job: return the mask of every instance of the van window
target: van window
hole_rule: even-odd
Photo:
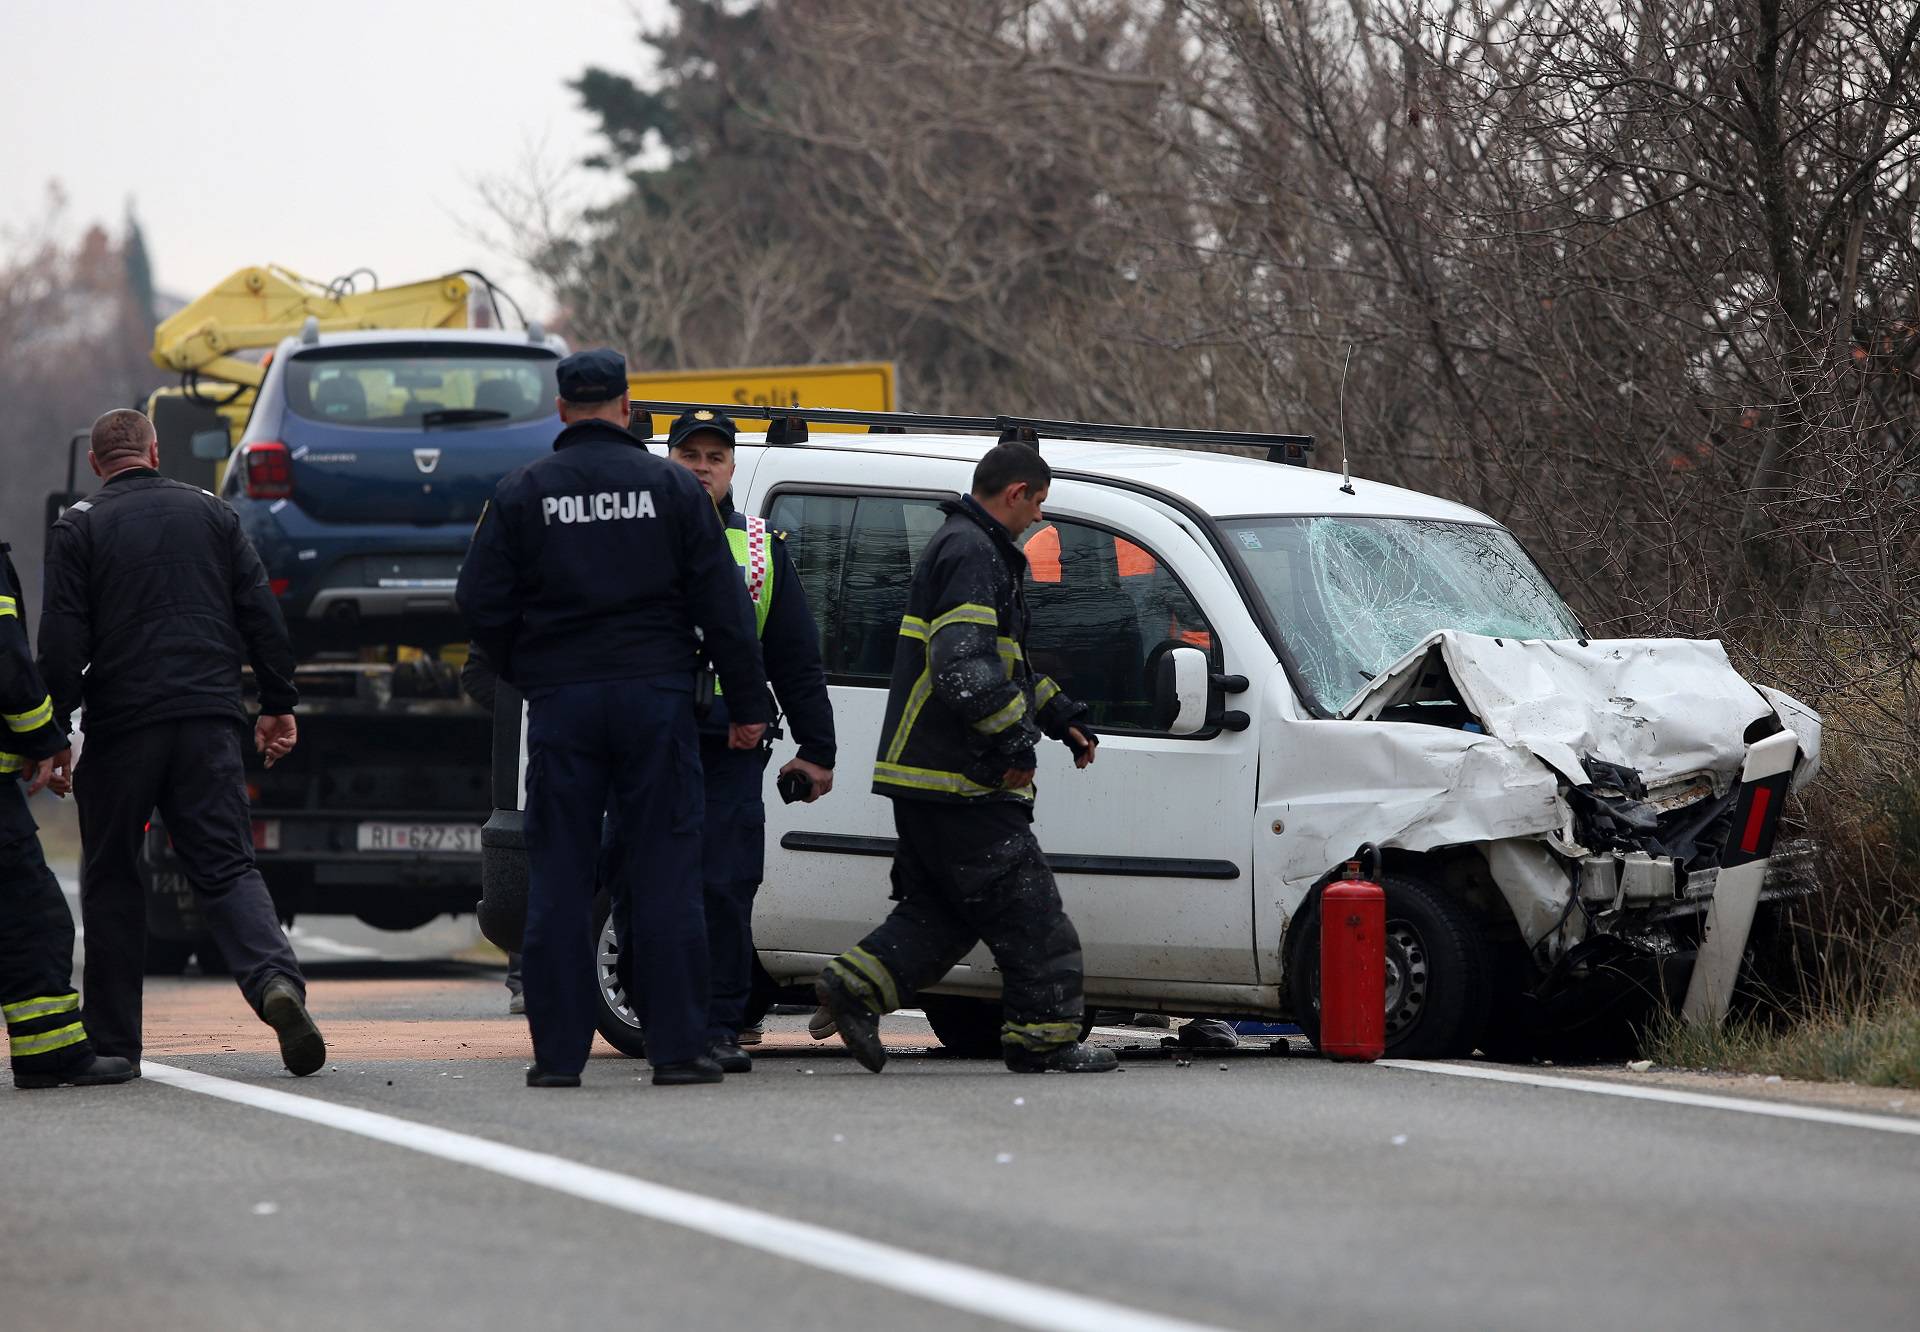
[[[1049,519],[1025,533],[1021,545],[1030,562],[1026,594],[1033,620],[1026,648],[1035,669],[1050,676],[1075,700],[1087,704],[1095,727],[1142,731],[1153,729],[1153,683],[1149,675],[1163,646],[1197,646],[1213,655],[1212,626],[1162,560],[1133,540],[1088,524]]]
[[[1091,525],[1050,519],[1028,531],[1021,543],[1030,565],[1026,594],[1032,618],[1027,650],[1036,670],[1052,676],[1071,697],[1088,705],[1094,726],[1127,730],[1151,729],[1153,691],[1148,671],[1162,645],[1198,646],[1214,656],[1212,627],[1162,560],[1133,540]],[[885,687],[890,677],[913,565],[945,519],[935,497],[817,495],[788,492],[776,496],[768,516],[772,526],[787,533],[788,548],[821,632],[826,670],[835,683]]]
[[[788,546],[821,634],[825,669],[834,682],[885,686],[890,678],[899,626],[905,613],[911,571],[922,550],[945,520],[936,497],[812,495],[788,492],[776,497],[769,514],[770,525],[787,533]]]

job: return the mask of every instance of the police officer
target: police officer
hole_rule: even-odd
[[[727,415],[696,408],[675,419],[666,439],[670,458],[693,473],[717,506],[754,610],[767,673],[798,750],[778,774],[791,782],[804,778],[802,799],[812,802],[832,790],[835,747],[833,720],[815,624],[782,534],[769,529],[764,520],[738,512],[732,501],[736,424]],[[699,725],[706,798],[703,873],[710,960],[708,1028],[712,1057],[728,1072],[749,1072],[753,1062],[740,1043],[753,986],[754,949],[750,919],[764,864],[763,773],[768,751],[742,751],[727,748],[728,697],[722,690]]]
[[[0,543],[0,1012],[7,1026],[15,1087],[25,1089],[122,1083],[138,1075],[126,1059],[96,1055],[89,1040],[71,978],[74,925],[60,888],[45,863],[26,798],[53,784],[61,795],[66,791],[72,756],[66,732],[55,723],[52,700],[32,662],[26,637],[23,593],[5,543]]]
[[[255,862],[241,745],[247,718],[241,691],[243,655],[251,663],[260,696],[253,743],[270,765],[296,744],[294,661],[288,633],[262,566],[231,508],[204,490],[161,476],[153,424],[137,410],[106,412],[91,428],[89,462],[105,482],[93,496],[70,507],[51,529],[46,566],[47,601],[40,630],[41,667],[61,727],[84,701],[85,746],[74,776],[82,836],[81,907],[86,936],[85,1011],[99,1050],[139,1063],[146,931],[145,894],[138,863],[146,826],[157,805],[210,931],[253,1009],[277,1032],[284,1066],[301,1077],[324,1066],[326,1045],[304,1006],[305,981]]]
[[[626,428],[630,408],[624,360],[616,351],[597,349],[572,354],[557,366],[561,430],[551,454],[504,477],[478,524],[455,594],[474,638],[501,676],[522,691],[528,706],[527,840],[530,876],[523,963],[525,999],[535,1053],[528,1086],[578,1086],[594,1030],[596,997],[591,934],[591,903],[605,811],[621,835],[609,873],[637,953],[649,1018],[648,1053],[657,1086],[718,1082],[725,1074],[707,1055],[707,949],[700,888],[702,777],[693,709],[694,678],[704,645],[730,701],[732,748],[755,749],[771,715],[750,604],[713,505],[689,472],[651,454]]]
[[[1036,745],[1042,733],[1069,744],[1081,769],[1094,762],[1097,740],[1080,706],[1028,666],[1024,646],[1030,622],[1022,587],[1027,563],[1015,540],[1042,516],[1051,470],[1032,445],[1006,440],[987,452],[975,469],[971,495],[942,503],[948,519],[929,541],[914,569],[897,645],[873,788],[892,800],[898,841],[892,875],[896,905],[887,919],[858,945],[827,964],[815,991],[854,1056],[875,1073],[886,1063],[877,1019],[947,973],[979,940],[987,943],[1003,976],[1002,1054],[1016,1072],[1100,1072],[1118,1067],[1114,1053],[1080,1043],[1084,1007],[1081,947],[1031,827]]]

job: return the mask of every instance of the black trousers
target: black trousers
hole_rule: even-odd
[[[597,1009],[592,910],[596,876],[607,880],[621,938],[632,941],[630,974],[644,992],[635,999],[648,1012],[647,1057],[655,1064],[688,1061],[705,1052],[708,961],[699,867],[703,817],[702,784],[690,675],[529,687],[526,826],[530,886],[521,973],[536,1061],[551,1072],[580,1073],[588,1057]]]
[[[764,871],[765,812],[762,793],[765,758],[761,750],[729,750],[723,737],[701,736],[701,753],[705,794],[702,878],[709,947],[708,1037],[713,1041],[733,1041],[744,1024],[752,993],[755,953],[751,924],[754,902]]]
[[[1084,974],[1080,943],[1031,827],[1031,808],[1008,800],[963,804],[895,799],[893,804],[898,843],[892,874],[896,904],[888,918],[857,946],[829,965],[875,1013],[904,1005],[919,988],[937,982],[979,942],[986,942],[1003,976],[1003,1045],[1041,1052],[1077,1041],[1084,1012]]]
[[[222,718],[186,718],[87,739],[74,775],[82,837],[81,908],[87,943],[83,982],[87,1024],[100,1054],[139,1060],[141,1053],[141,1013],[146,941],[146,900],[137,862],[147,822],[157,807],[208,928],[249,1003],[257,1012],[266,986],[275,976],[287,976],[304,995],[304,980],[265,883],[254,863],[240,724]]]
[[[12,1068],[17,1072],[47,1072],[90,1061],[93,1055],[79,1011],[79,998],[71,983],[72,955],[75,937],[71,915],[57,882],[46,865],[21,782],[10,772],[0,774],[0,1010],[8,1030]]]

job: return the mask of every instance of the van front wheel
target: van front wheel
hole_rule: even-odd
[[[1381,877],[1386,894],[1386,1058],[1443,1058],[1469,1055],[1480,1041],[1489,1009],[1490,978],[1483,926],[1465,904],[1421,879],[1398,873]],[[1295,1019],[1317,1048],[1319,1041],[1320,920],[1318,898],[1294,923],[1288,939],[1289,996]]]

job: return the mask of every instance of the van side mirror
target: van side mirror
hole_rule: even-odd
[[[230,446],[230,433],[224,428],[198,431],[190,437],[190,451],[193,457],[203,461],[218,462],[227,459]]]
[[[1181,645],[1168,647],[1160,653],[1155,680],[1155,728],[1175,736],[1191,736],[1206,728],[1210,702],[1209,664],[1206,653],[1197,647]]]

